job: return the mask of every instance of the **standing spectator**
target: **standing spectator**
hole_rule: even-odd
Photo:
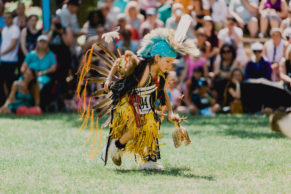
[[[257,17],[258,11],[258,0],[231,0],[229,8],[230,9],[230,13],[235,17],[238,22],[240,27],[242,28],[247,32],[249,32],[251,37],[255,37],[257,35],[258,31],[258,21]]]
[[[18,3],[16,11],[17,15],[13,20],[13,24],[18,26],[21,30],[26,27],[26,21],[25,8],[25,4],[23,2],[19,2],[21,3]]]
[[[146,15],[146,19],[144,23],[143,22],[140,28],[140,34],[142,38],[144,34],[144,32],[145,28],[146,29],[150,31],[156,28],[163,27],[164,24],[163,23],[161,20],[157,19],[157,13],[155,8],[149,8],[148,10],[147,8]]]
[[[195,28],[194,29],[196,30],[200,28],[201,26],[202,28],[203,22],[203,18],[205,14],[203,6],[202,0],[192,0],[192,7],[190,9],[192,17],[194,17],[196,22]]]
[[[91,37],[96,35],[96,28],[100,27],[105,25],[105,19],[103,15],[100,10],[94,10],[90,12],[89,11],[88,19],[86,23],[84,24],[82,29],[84,30],[87,35],[86,36],[86,40]]]
[[[132,28],[135,29],[136,33],[138,33],[141,25],[144,21],[144,16],[140,14],[140,9],[138,3],[134,1],[130,1],[127,5],[125,11],[126,16],[127,14],[127,19],[129,26],[130,24]]]
[[[19,47],[19,42],[20,32],[19,28],[15,25],[13,25],[13,16],[11,12],[6,12],[4,15],[4,19],[6,26],[2,31],[2,39],[0,57],[1,55],[0,76],[0,104],[4,103],[5,98],[4,87],[5,83],[8,91],[6,93],[7,96],[10,92],[11,86],[15,77],[14,73],[17,65],[18,59],[18,55],[17,55]]]
[[[40,106],[40,95],[38,86],[36,83],[36,72],[28,68],[23,73],[23,78],[22,80],[14,81],[10,94],[5,103],[1,108],[0,106],[0,113],[9,114],[7,113],[17,112],[18,109],[22,107],[33,107],[33,105],[37,112],[41,113],[42,112],[39,106]]]
[[[211,11],[211,17],[212,17],[215,24],[215,29],[218,31],[224,27],[227,17],[228,12],[226,2],[225,4],[225,0],[203,0],[203,5],[204,9]]]
[[[273,28],[271,31],[271,39],[266,42],[264,46],[263,55],[272,63],[271,68],[272,66],[272,71],[271,80],[274,81],[278,81],[279,79],[279,65],[278,65],[281,59],[283,58],[286,51],[287,43],[286,41],[282,39],[282,35],[280,29],[278,28]]]
[[[131,39],[134,40],[139,40],[139,38],[138,34],[132,26],[128,24],[126,15],[124,14],[119,14],[117,17],[117,26],[121,27],[120,28],[120,32],[121,32],[125,29],[129,30],[131,33]],[[119,40],[116,41],[119,41],[123,39],[122,35],[121,35]]]
[[[27,27],[22,30],[21,35],[20,41],[21,45],[21,50],[24,56],[27,56],[28,53],[36,48],[37,38],[42,34],[42,30],[40,29],[39,31],[36,27],[36,25],[38,20],[38,16],[36,15],[30,15],[27,20]]]
[[[233,16],[229,16],[227,19],[227,24],[225,29],[220,30],[218,34],[220,48],[223,44],[232,44],[236,51],[237,59],[240,63],[241,65],[245,65],[247,61],[245,52],[243,46],[243,33],[242,29],[236,26],[236,21],[234,17]]]
[[[173,29],[177,29],[179,22],[183,14],[184,10],[183,11],[183,6],[181,4],[177,3],[175,3],[174,5],[173,3],[172,12],[172,16],[167,20],[166,24],[166,28]],[[189,28],[187,33],[187,37],[192,38],[194,37],[192,31],[192,30],[193,29]]]
[[[60,16],[62,26],[67,30],[65,31],[72,30],[75,36],[78,36],[84,34],[82,33],[81,32],[79,26],[77,15],[76,15],[79,9],[80,4],[79,0],[69,0],[67,4],[58,12],[59,18]]]
[[[282,22],[280,27],[282,32],[287,28],[291,28],[291,6],[289,6],[288,11],[288,18],[287,18],[284,20]]]
[[[72,44],[72,40],[71,42],[70,37],[66,31],[66,29],[62,28],[60,21],[60,19],[58,16],[54,15],[51,19],[51,27],[50,31],[48,35],[49,46],[51,50],[56,56],[58,63],[58,68],[56,74],[56,80],[58,80],[61,85],[63,85],[67,76],[70,67],[71,61],[71,56],[70,47]]]
[[[2,1],[0,1],[0,45],[1,43],[1,33],[4,27],[5,27],[4,16],[3,17],[4,10],[4,6]]]
[[[291,47],[289,44],[289,46],[286,53],[286,57],[281,59],[280,66],[280,79],[284,82],[284,86],[291,94]]]
[[[270,80],[271,76],[271,71],[272,73],[271,67],[271,63],[265,59],[264,58],[262,55],[263,50],[264,46],[261,43],[257,42],[253,44],[252,44],[251,48],[254,54],[254,55],[251,60],[247,63],[246,67],[245,74],[246,79],[251,78],[265,78]]]
[[[268,25],[270,24],[271,28],[277,28],[280,26],[281,20],[287,17],[287,12],[288,7],[286,1],[287,0],[263,0],[260,2],[259,11],[261,15],[260,26],[260,32],[259,37],[261,38],[265,36],[266,36],[267,32]]]

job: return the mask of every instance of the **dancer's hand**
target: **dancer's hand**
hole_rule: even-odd
[[[104,88],[106,92],[109,92],[109,87],[112,82],[111,80],[107,79],[104,85]]]
[[[172,122],[176,121],[180,121],[180,118],[178,114],[174,114],[173,112],[169,112],[168,115],[168,120]]]

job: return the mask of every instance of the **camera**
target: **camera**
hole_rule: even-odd
[[[61,23],[54,23],[55,28],[58,30],[62,29],[62,27]]]

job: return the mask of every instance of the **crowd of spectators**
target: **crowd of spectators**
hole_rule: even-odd
[[[183,14],[189,14],[192,18],[192,22],[186,36],[192,38],[199,50],[194,56],[178,56],[169,75],[168,92],[174,109],[179,112],[206,115],[214,115],[220,112],[242,113],[248,111],[243,98],[247,95],[242,88],[243,83],[255,79],[264,79],[282,85],[289,95],[291,101],[291,11],[291,1],[287,0],[99,0],[96,9],[81,14],[88,14],[88,20],[80,26],[77,15],[81,4],[80,0],[67,0],[51,16],[50,30],[45,31],[36,27],[36,23],[40,18],[36,15],[26,15],[26,9],[25,4],[20,2],[14,12],[7,12],[0,0],[0,18],[1,46],[0,55],[1,59],[0,70],[0,113],[17,112],[17,108],[21,105],[34,108],[33,113],[37,114],[43,111],[75,111],[82,102],[75,97],[76,74],[86,51],[94,43],[102,41],[102,34],[114,30],[119,25],[120,38],[116,42],[122,53],[128,50],[136,52],[143,37],[152,30],[159,27],[164,27],[175,30]],[[99,85],[88,85],[88,92],[100,87]],[[110,50],[116,53],[115,45],[105,45]],[[92,61],[97,65],[102,65],[101,61],[97,58]],[[255,111],[261,111],[269,105],[265,104]],[[80,41],[83,36],[85,41]]]

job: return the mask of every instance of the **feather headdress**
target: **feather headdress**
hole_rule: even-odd
[[[185,39],[187,31],[190,25],[188,15],[184,16],[183,16],[178,26],[177,30],[170,29],[164,28],[158,28],[152,31],[144,37],[141,43],[141,48],[137,52],[138,55],[144,57],[148,57],[150,54],[152,47],[158,42],[163,41],[167,43],[171,48],[174,51],[183,55],[190,54],[188,55],[196,56],[199,51],[196,46],[193,40],[191,39]]]

